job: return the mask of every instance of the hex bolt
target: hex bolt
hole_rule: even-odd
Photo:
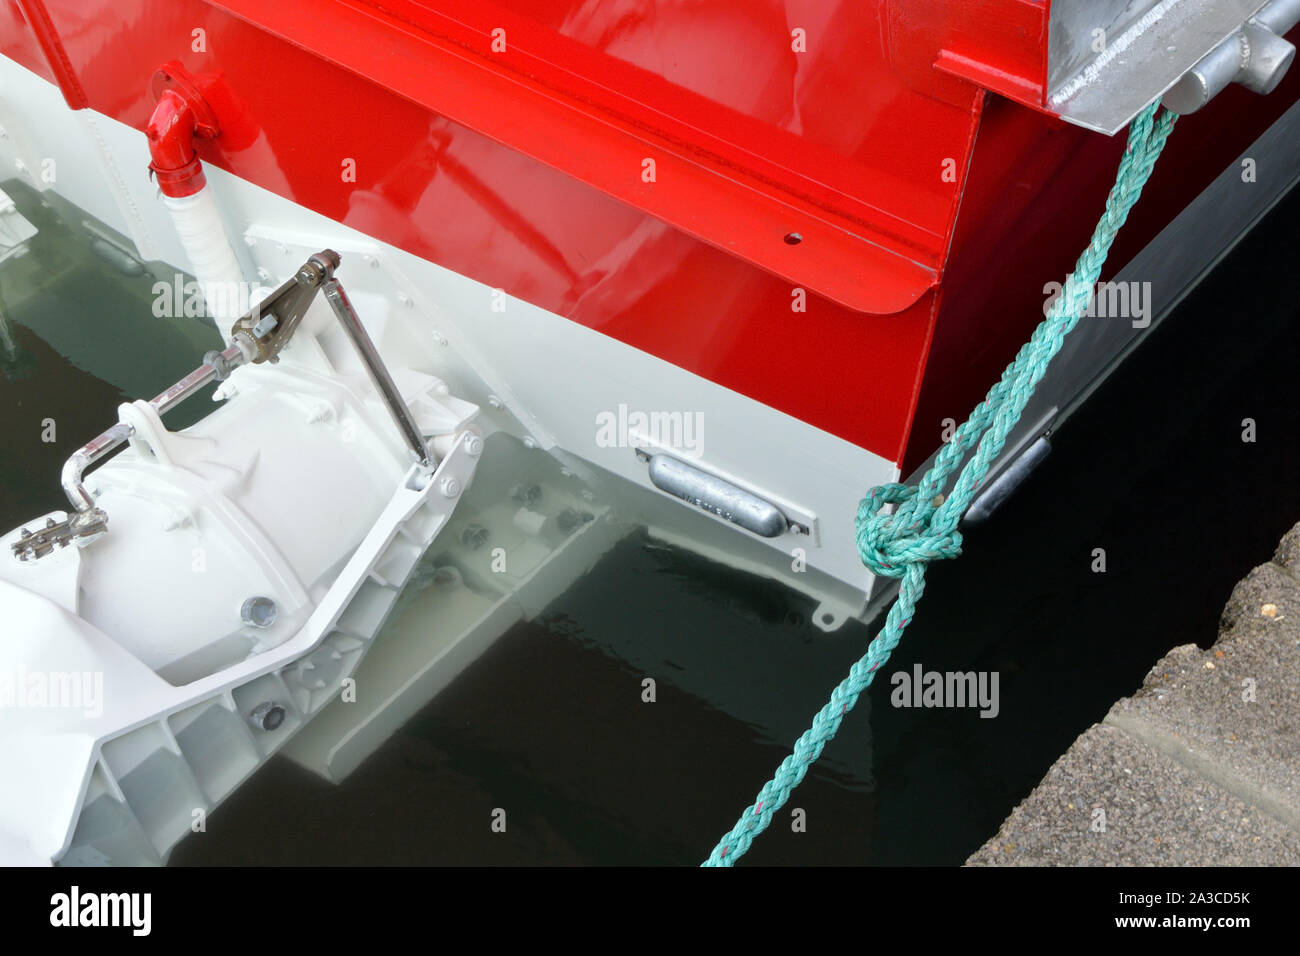
[[[249,718],[254,728],[267,732],[274,731],[284,724],[287,714],[285,708],[281,705],[273,701],[267,701],[258,705],[251,713]]]
[[[262,596],[254,596],[246,600],[242,605],[240,615],[242,622],[245,626],[264,629],[269,627],[275,622],[277,614],[277,606],[272,599]]]

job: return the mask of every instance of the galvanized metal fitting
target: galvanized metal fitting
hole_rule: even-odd
[[[1200,109],[1231,83],[1237,83],[1259,94],[1268,94],[1276,88],[1295,59],[1296,47],[1281,37],[1300,20],[1300,0],[1274,0],[1206,55],[1163,96],[1162,105],[1178,114],[1188,114]]]
[[[240,363],[234,362],[223,352],[212,350],[204,354],[202,364],[212,367],[217,381],[225,381]]]

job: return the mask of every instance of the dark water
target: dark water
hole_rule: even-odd
[[[0,260],[0,474],[0,523],[6,532],[19,523],[68,504],[59,486],[60,468],[71,453],[115,422],[118,404],[152,396],[196,368],[206,350],[224,347],[216,329],[195,318],[160,319],[153,316],[154,284],[159,277],[170,283],[176,270],[161,267],[157,278],[138,262],[130,272],[121,271],[122,256],[110,247],[131,245],[52,193],[39,194],[19,180],[0,181],[0,187],[38,230],[25,254]],[[210,411],[210,387],[169,414],[169,427],[184,427]],[[47,420],[55,423],[51,437]]]
[[[1075,737],[1139,684],[1149,666],[1172,645],[1213,642],[1218,616],[1232,587],[1300,516],[1295,367],[1300,363],[1300,282],[1293,264],[1300,193],[1293,192],[1055,437],[1053,454],[989,525],[968,534],[964,557],[932,568],[922,608],[886,670],[998,671],[1001,714],[891,708],[888,679],[878,681],[746,861],[755,863],[958,864],[986,839]],[[732,824],[875,631],[858,623],[827,636],[809,626],[807,601],[780,588],[636,536],[627,538],[537,620],[517,626],[338,787],[277,758],[212,815],[206,833],[188,838],[172,856],[176,864],[696,864]],[[0,527],[60,506],[56,475],[64,456],[109,423],[117,402],[151,394],[190,369],[212,335],[204,328],[161,324],[148,313],[150,277],[126,278],[86,251],[86,236],[70,228],[38,253],[66,266],[23,303],[3,303],[18,349],[0,383]],[[92,353],[54,332],[67,323],[108,322],[106,345]],[[58,443],[40,443],[41,419],[58,420]],[[1092,548],[1106,548],[1108,571],[1091,573]],[[0,266],[0,299],[14,286],[8,262]],[[806,814],[806,832],[792,833],[790,807]],[[1243,444],[1241,421],[1257,422],[1257,441]],[[657,681],[657,701],[642,702],[642,680]],[[505,834],[489,826],[496,807],[508,813]]]

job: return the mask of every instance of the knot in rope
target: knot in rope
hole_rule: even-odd
[[[863,562],[873,574],[896,578],[904,577],[909,566],[958,556],[961,552],[962,535],[938,512],[938,501],[918,499],[916,487],[898,483],[889,483],[873,487],[860,502],[856,522],[858,550]],[[889,514],[882,510],[891,503],[900,506]]]

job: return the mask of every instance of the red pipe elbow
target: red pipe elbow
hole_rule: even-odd
[[[146,128],[151,156],[149,167],[164,195],[175,198],[190,196],[201,190],[206,183],[202,165],[195,149],[195,139],[200,134],[198,118],[188,99],[174,89],[166,89],[159,94],[158,104],[152,114]]]

